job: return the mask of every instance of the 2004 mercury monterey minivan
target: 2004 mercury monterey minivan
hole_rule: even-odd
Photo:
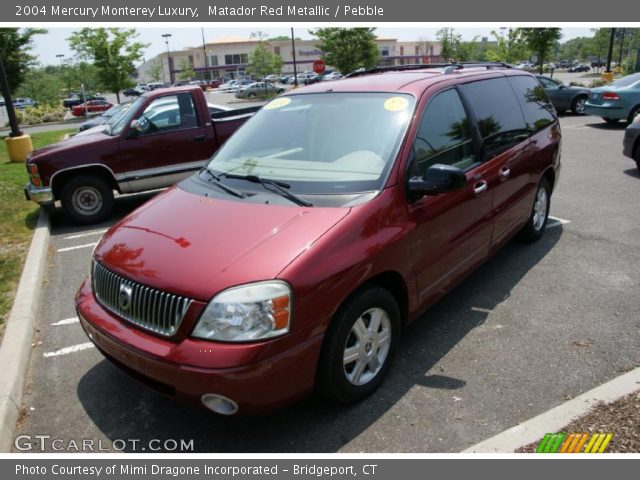
[[[178,183],[120,221],[103,238],[94,252],[90,275],[77,292],[76,306],[82,325],[92,342],[114,363],[163,394],[203,406],[220,414],[265,412],[287,404],[315,390],[339,402],[355,402],[368,396],[381,384],[399,344],[402,329],[516,234],[532,242],[545,232],[551,196],[559,175],[561,135],[556,115],[539,83],[532,75],[497,64],[385,67],[357,73],[348,79],[301,88],[271,101],[228,140],[199,173]]]

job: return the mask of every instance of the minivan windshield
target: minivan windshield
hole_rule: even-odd
[[[301,94],[279,97],[267,104],[229,139],[208,164],[208,168],[222,177],[250,176],[285,182],[293,192],[305,194],[349,194],[381,190],[413,112],[414,99],[411,95],[394,93],[336,93]]]

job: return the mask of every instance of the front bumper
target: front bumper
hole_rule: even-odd
[[[53,204],[54,200],[53,196],[52,189],[48,187],[39,188],[35,186],[30,182],[24,188],[25,195],[27,199],[35,202],[41,205],[49,205]]]
[[[234,344],[210,342],[189,338],[177,343],[144,332],[119,319],[101,307],[91,292],[89,281],[85,279],[76,296],[76,308],[81,325],[90,339],[109,360],[138,380],[162,394],[188,404],[203,408],[201,396],[208,393],[222,395],[234,401],[238,405],[240,414],[251,414],[266,413],[291,403],[307,395],[313,390],[316,368],[322,341],[322,335],[317,335],[288,350],[254,363],[233,366],[217,367],[210,363],[217,363],[228,351],[228,357],[238,358],[238,350],[262,348],[253,344]],[[185,364],[176,359],[186,357],[194,364]],[[191,355],[185,355],[185,347],[192,350]],[[172,355],[174,350],[181,350],[180,355]],[[268,350],[268,341],[263,344]]]
[[[639,141],[640,137],[640,122],[636,121],[629,126],[625,131],[623,142],[623,154],[628,157],[633,158],[634,149],[634,145]]]

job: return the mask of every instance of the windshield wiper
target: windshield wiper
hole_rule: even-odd
[[[206,172],[215,183],[215,185],[230,194],[240,198],[246,198],[247,196],[246,194],[240,191],[226,185],[220,181],[220,177],[215,174],[210,170],[206,167],[202,167],[199,173]]]
[[[311,207],[314,204],[287,190],[290,186],[289,184],[280,181],[261,178],[260,176],[254,175],[244,175],[228,173],[224,173],[220,176],[233,179],[242,179],[254,183],[259,183],[266,189],[274,193],[277,193],[295,203],[301,206]]]

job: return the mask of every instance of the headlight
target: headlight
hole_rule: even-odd
[[[231,288],[216,295],[209,303],[200,318],[193,332],[192,336],[204,339],[237,342],[260,340],[279,336],[289,332],[292,298],[291,290],[287,283],[280,281],[265,281]]]

